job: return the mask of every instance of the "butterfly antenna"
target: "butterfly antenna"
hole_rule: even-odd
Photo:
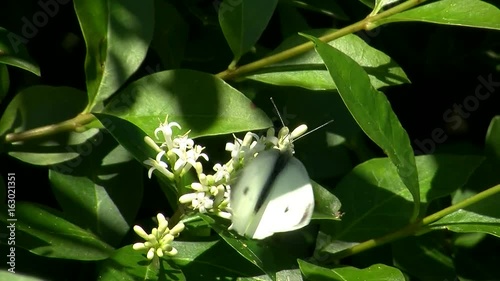
[[[239,140],[233,132],[232,136],[233,134],[233,137],[237,143],[238,142],[241,146],[242,145],[242,141]]]
[[[272,97],[270,97],[270,99],[274,107],[281,122],[283,127],[286,127],[283,120],[277,107]]]
[[[332,119],[325,123],[306,133],[294,139],[294,141],[296,141],[301,138],[307,136],[307,135],[312,133],[320,129],[333,122],[334,120]]]

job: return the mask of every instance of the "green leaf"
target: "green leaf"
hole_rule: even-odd
[[[141,163],[150,158],[155,159],[157,153],[155,150],[145,143],[144,138],[148,135],[139,128],[126,120],[107,114],[100,114],[94,113],[96,117],[118,142],[122,146],[140,163]],[[163,191],[171,207],[174,208],[178,205],[178,199],[175,187],[172,183],[168,182],[165,176],[157,171],[154,171],[162,181],[165,181],[166,185],[161,185]]]
[[[335,188],[335,193],[342,203],[342,210],[344,214],[341,221],[323,227],[324,232],[329,233],[333,236],[318,250],[332,253],[345,249],[351,242],[359,242],[386,234],[404,226],[410,222],[412,211],[411,194],[398,176],[396,169],[388,158],[380,158],[367,161],[354,168],[352,172],[345,176]],[[418,170],[420,191],[422,195],[423,211],[428,204],[434,200],[448,195],[465,184],[470,176],[481,162],[483,158],[479,156],[441,155],[416,156],[416,166]]]
[[[1,27],[0,28],[0,63],[11,65],[28,71],[40,77],[40,69],[34,60],[30,57],[26,48],[24,44],[27,43],[28,40]]]
[[[169,70],[146,76],[132,83],[115,97],[105,109],[104,112],[125,119],[139,127],[155,140],[154,131],[168,114],[168,122],[177,122],[182,126],[183,132],[190,130],[190,138],[194,137],[227,134],[245,131],[257,130],[269,128],[272,124],[268,118],[260,109],[256,108],[248,98],[225,82],[211,74],[190,70]]]
[[[0,273],[0,280],[19,281],[43,281],[47,280],[45,279],[34,277],[20,273],[17,272],[13,273],[6,270],[1,270]]]
[[[377,22],[378,25],[394,22],[415,21],[419,21],[440,24],[464,26],[500,30],[500,10],[495,6],[484,1],[476,0],[440,0],[421,5],[406,11],[392,15]]]
[[[263,68],[257,72],[250,74],[247,78],[274,85],[303,87],[312,90],[333,90],[337,89],[336,83],[332,79],[320,55],[312,50],[303,54]],[[402,84],[410,82],[404,72],[395,61],[385,54],[367,44],[364,40],[353,34],[350,34],[329,42],[328,44],[341,51],[358,63],[368,73],[372,86],[377,89],[385,86]],[[308,40],[296,34],[282,42],[271,54],[275,54],[291,48],[303,43]],[[318,37],[336,31],[332,29],[318,29],[306,31],[306,33]]]
[[[205,215],[200,216],[206,223],[210,224],[215,231],[232,247],[245,258],[264,272],[273,280],[276,280],[275,273],[270,270],[269,267],[270,264],[267,264],[264,259],[269,257],[272,253],[263,253],[262,249],[258,249],[260,248],[255,240],[248,239],[236,236],[234,233],[228,230],[226,225],[221,224],[217,222],[212,218]]]
[[[173,243],[174,248],[178,249],[178,254],[170,258],[178,265],[181,266],[185,266],[193,262],[196,262],[199,257],[204,253],[214,247],[219,241],[199,241],[195,242],[175,241]]]
[[[98,266],[99,278],[96,280],[121,280],[125,281],[146,280],[163,280],[164,276],[168,276],[170,280],[186,280],[186,279],[182,272],[177,268],[171,266],[171,262],[169,258],[156,259],[156,258],[151,261],[147,260],[145,253],[140,252],[133,249],[131,244],[117,250],[112,257],[102,262]],[[180,253],[183,249],[178,247],[177,243],[174,241],[174,247],[178,249]]]
[[[17,94],[8,106],[0,120],[0,135],[4,135],[8,133],[18,133],[40,127],[56,124],[75,117],[83,110],[86,104],[86,97],[85,93],[74,88],[66,87],[38,86],[35,86],[26,88]],[[27,141],[18,142],[6,147],[10,155],[23,161],[36,165],[48,165],[70,160],[76,158],[83,149],[93,146],[89,138],[96,134],[96,130],[90,130],[82,133],[70,132],[38,138]]]
[[[159,258],[152,261],[148,261],[143,253],[137,251],[132,248],[132,245],[128,245],[119,249],[114,252],[113,256],[98,264],[98,268],[97,269],[99,278],[96,280],[122,280],[126,281],[143,280],[158,280],[157,276],[159,272],[160,262]]]
[[[339,220],[339,211],[341,207],[341,203],[339,199],[333,194],[325,188],[312,180],[312,183],[314,195],[315,204],[314,213],[312,219],[324,219]]]
[[[378,280],[404,281],[405,279],[402,273],[398,269],[382,264],[375,264],[367,268],[361,269],[349,266],[338,268],[333,268],[331,269],[315,265],[302,260],[298,260],[299,265],[302,272],[307,279],[307,280],[322,281],[331,281],[336,280],[343,281],[347,280],[351,281]]]
[[[276,272],[276,280],[298,281],[302,281],[303,280],[302,275],[299,269],[290,269],[288,270],[283,270]],[[241,277],[236,280],[238,281],[267,281],[272,280],[269,276],[265,275],[258,275],[260,276],[245,277]]]
[[[371,14],[371,15],[375,15],[376,14],[385,6],[395,2],[397,2],[400,0],[376,0],[375,3],[375,5]]]
[[[347,107],[364,132],[387,154],[397,169],[398,174],[411,193],[413,198],[413,210],[412,219],[419,215],[420,209],[420,197],[418,179],[418,173],[415,164],[415,159],[408,135],[392,109],[389,102],[384,94],[374,89],[370,83],[368,76],[361,66],[344,53],[313,37],[304,35],[316,44],[316,50],[324,62],[333,80],[337,86],[338,91]]]
[[[89,111],[109,97],[122,86],[129,77],[136,71],[143,61],[147,53],[149,45],[153,35],[154,25],[154,7],[153,0],[140,1],[128,0],[123,1],[113,0],[75,0],[74,6],[86,44],[87,52],[85,63],[85,67],[89,105],[85,111]]]
[[[35,254],[47,257],[79,260],[86,261],[100,260],[105,259],[112,254],[113,248],[100,240],[92,233],[79,227],[64,219],[62,215],[58,211],[30,203],[24,202],[17,202],[15,205],[15,222],[9,221],[7,210],[3,209],[0,215],[0,220],[7,225],[15,224],[16,230],[16,245],[26,249]],[[5,229],[5,225],[1,228]]]
[[[186,280],[236,280],[237,277],[246,276],[256,276],[262,272],[252,264],[248,262],[225,243],[218,240],[217,241],[181,242],[174,241],[173,246],[180,252],[175,256],[170,259],[186,274]]]
[[[10,79],[8,69],[5,65],[0,64],[0,104],[6,96],[8,92],[10,85]]]
[[[309,248],[301,246],[304,238],[301,239],[300,232],[293,232],[276,234],[273,236],[264,240],[254,240],[241,237],[228,230],[227,221],[217,218],[213,218],[206,215],[199,216],[212,227],[226,243],[247,260],[262,270],[271,280],[276,280],[276,273],[284,269],[297,268],[296,257],[306,257],[309,253]],[[284,251],[288,254],[283,255]]]
[[[117,146],[116,141],[109,135],[102,136],[102,131],[98,136],[102,138],[90,155],[81,156],[79,167],[70,173],[62,173],[58,171],[63,169],[49,170],[49,179],[51,183],[52,190],[65,214],[74,223],[85,229],[90,230],[111,245],[117,246],[128,231],[135,218],[140,206],[143,192],[143,167],[121,146]]]
[[[370,8],[371,9],[373,9],[375,5],[375,1],[377,0],[358,0],[366,6]]]
[[[480,201],[466,208],[461,209],[446,216],[429,225],[433,229],[445,229],[456,232],[462,232],[466,233],[473,232],[487,233],[500,238],[500,210],[498,207],[498,203],[500,199],[500,193],[496,193],[496,194]]]
[[[452,280],[457,276],[452,258],[446,246],[449,238],[444,235],[440,232],[432,232],[430,233],[416,237],[409,237],[391,244],[395,265],[406,273],[421,280],[437,281]]]
[[[218,9],[219,22],[225,37],[234,55],[234,61],[238,61],[240,57],[250,50],[257,42],[260,37],[267,26],[275,10],[278,0],[249,0],[231,1],[225,0],[220,5]]]

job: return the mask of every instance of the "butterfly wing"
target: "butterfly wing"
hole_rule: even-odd
[[[295,230],[303,227],[309,224],[314,208],[314,195],[308,174],[302,163],[294,157],[290,157],[286,164],[275,178],[268,196],[256,218],[260,218],[257,226],[252,238],[257,239],[263,239],[277,232],[285,232]]]
[[[261,152],[240,171],[235,183],[231,187],[230,201],[232,213],[232,224],[231,229],[233,229],[241,235],[250,236],[254,231],[259,218],[255,216],[258,211],[256,208],[260,197],[265,185],[272,173],[280,152],[275,149]]]

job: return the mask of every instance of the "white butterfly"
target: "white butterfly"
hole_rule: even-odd
[[[256,239],[263,239],[272,235],[277,232],[287,232],[301,228],[309,224],[314,208],[314,195],[308,174],[303,164],[288,151],[281,151],[277,149],[271,149],[259,153],[255,158],[244,167],[231,191],[232,227],[238,234]]]
[[[279,232],[286,232],[299,229],[309,224],[314,208],[314,194],[308,173],[303,164],[293,156],[293,141],[325,126],[333,121],[333,119],[306,134],[307,126],[302,124],[290,133],[283,121],[272,99],[271,100],[282,123],[283,127],[278,134],[277,148],[262,151],[243,168],[238,177],[235,184],[231,187],[230,202],[232,213],[230,229],[235,230],[238,234],[255,239],[263,239]]]

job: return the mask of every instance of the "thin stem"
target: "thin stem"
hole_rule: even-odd
[[[495,186],[481,192],[458,203],[442,210],[428,216],[422,219],[422,225],[428,225],[440,219],[445,216],[450,214],[460,209],[463,209],[482,200],[494,195],[500,191],[500,184]]]
[[[428,225],[456,211],[467,207],[500,192],[500,184],[499,184],[475,195],[460,202],[428,216],[409,225],[399,230],[384,236],[377,238],[368,240],[352,247],[336,253],[329,258],[329,261],[337,260],[345,257],[350,256],[393,241],[416,233],[424,226]]]
[[[95,117],[91,114],[81,114],[73,118],[59,123],[36,128],[22,132],[18,133],[11,133],[6,135],[5,140],[6,143],[12,143],[16,142],[29,140],[50,135],[51,135],[68,131],[77,131],[87,124],[95,120]]]
[[[67,131],[78,130],[84,125],[92,122],[95,118],[90,113],[81,114],[74,118],[60,123],[33,129],[19,133],[13,133],[6,135],[5,142],[10,143],[28,140]],[[384,23],[382,20],[392,15],[411,8],[428,0],[409,0],[405,2],[379,14],[368,17],[362,20],[319,38],[322,42],[328,42],[346,35],[362,30],[370,30]],[[309,41],[305,43],[279,53],[239,67],[231,70],[226,70],[217,74],[220,79],[228,80],[249,73],[264,67],[290,58],[306,52],[314,47],[313,43]]]
[[[244,74],[252,72],[264,67],[290,58],[306,52],[312,49],[315,45],[309,41],[305,43],[276,54],[236,68],[232,70],[228,69],[217,74],[216,76],[222,79],[227,80],[235,78]],[[388,10],[374,16],[370,16],[362,20],[319,38],[322,42],[328,42],[346,35],[357,32],[361,30],[370,30],[378,26],[377,21],[383,19],[411,8],[428,0],[409,0]]]

